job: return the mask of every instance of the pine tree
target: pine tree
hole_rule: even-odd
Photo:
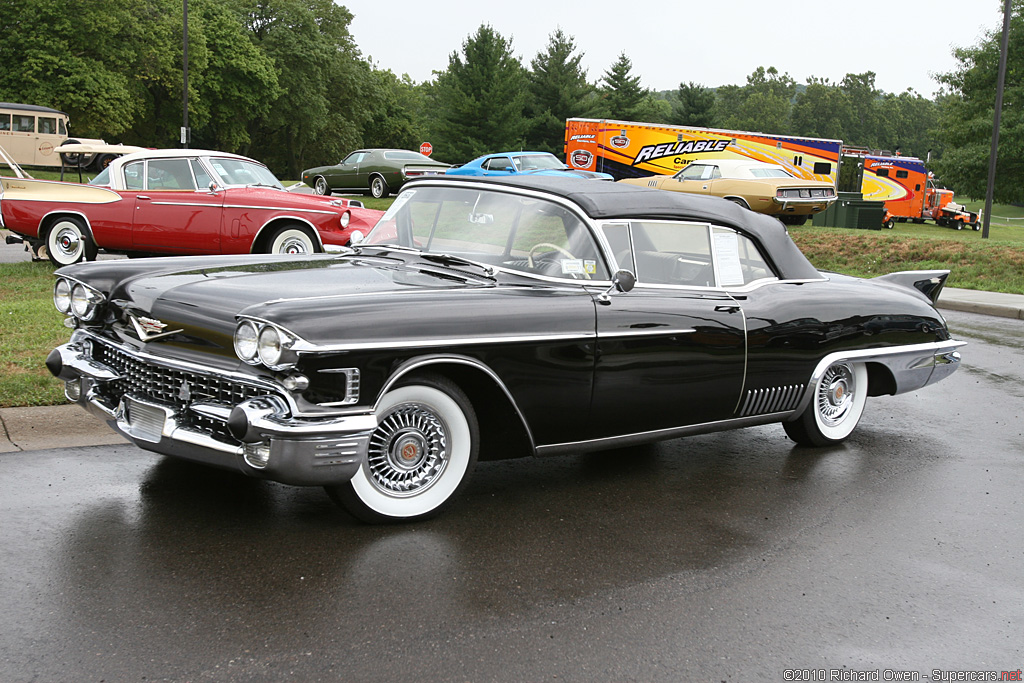
[[[439,74],[436,82],[429,92],[431,107],[430,125],[436,156],[450,161],[463,163],[488,152],[522,149],[529,124],[524,111],[527,97],[525,71],[519,60],[512,54],[510,42],[488,25],[481,25],[475,34],[463,41],[461,57],[458,52],[451,53],[447,70]]]
[[[576,117],[592,117],[598,115],[598,103],[595,86],[587,81],[586,72],[580,65],[584,53],[576,53],[575,40],[558,29],[550,35],[546,52],[538,53],[531,63],[531,70],[528,75],[531,100],[529,108],[531,119],[529,146],[535,149],[561,155],[564,150],[565,119]]]

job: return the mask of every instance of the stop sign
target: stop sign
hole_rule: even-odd
[[[423,142],[420,147],[420,153],[426,156],[430,156],[433,149],[431,143],[427,142]]]

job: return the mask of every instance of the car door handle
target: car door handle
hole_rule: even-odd
[[[714,310],[718,312],[736,313],[742,310],[739,305],[719,305],[721,306],[716,306]]]
[[[137,199],[144,200],[148,200],[152,199],[148,196],[144,195],[137,195]]]

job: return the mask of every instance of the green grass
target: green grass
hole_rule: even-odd
[[[810,226],[790,227],[790,233],[794,241],[817,268],[863,277],[870,277],[902,270],[947,269],[951,271],[947,284],[952,287],[1024,294],[1024,227],[993,229],[993,236],[988,240],[981,239],[979,232],[965,231],[911,224],[898,224],[894,230],[872,231]]]
[[[0,384],[0,407],[51,405],[64,402],[62,384],[45,369],[44,360],[51,349],[69,339],[71,331],[63,326],[63,317],[54,308],[52,300],[53,267],[47,263],[22,262],[13,264],[0,264],[0,280],[5,284],[0,290]]]

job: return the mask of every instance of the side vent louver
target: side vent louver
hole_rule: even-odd
[[[795,409],[803,393],[804,384],[748,390],[740,412],[741,417],[788,411]]]

